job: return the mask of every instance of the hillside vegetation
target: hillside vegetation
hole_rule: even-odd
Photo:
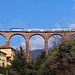
[[[70,40],[66,42],[64,42],[58,46],[54,46],[56,47],[52,49],[49,54],[47,58],[45,55],[45,52],[42,52],[40,56],[37,57],[35,61],[31,61],[27,62],[26,61],[24,54],[24,52],[21,46],[20,49],[22,51],[17,52],[15,59],[12,61],[12,65],[11,66],[7,66],[5,72],[6,70],[6,75],[75,75],[75,40]]]
[[[71,40],[67,42],[65,42],[63,43],[51,50],[51,51],[45,62],[41,65],[40,74],[41,75],[75,75],[75,40]]]

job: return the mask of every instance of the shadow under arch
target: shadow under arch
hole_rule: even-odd
[[[3,34],[0,34],[0,38],[1,38],[1,35],[4,40],[0,40],[5,43],[5,44],[2,45],[0,44],[0,46],[6,45],[6,37]],[[1,42],[0,42],[1,43]]]
[[[69,38],[69,40],[71,40],[75,39],[75,34],[72,34]]]

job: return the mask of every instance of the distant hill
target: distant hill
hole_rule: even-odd
[[[29,51],[29,53],[30,59],[35,58],[39,55],[41,55],[41,52],[45,50],[43,49],[35,49],[37,50]]]
[[[29,51],[30,60],[31,59],[35,58],[40,55],[41,55],[41,52],[45,50],[43,49],[35,49],[37,50]],[[52,48],[49,48],[49,52],[48,50],[49,53]]]

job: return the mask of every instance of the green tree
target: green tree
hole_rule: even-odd
[[[37,57],[35,61],[31,61],[27,63],[27,75],[38,75],[38,72],[42,63],[46,60],[45,52],[42,52],[40,56]]]
[[[12,69],[18,73],[18,75],[25,75],[26,71],[26,63],[27,65],[24,53],[24,49],[23,51],[22,47],[20,47],[20,51],[17,52],[14,60],[12,62],[12,66],[11,64]]]
[[[71,40],[67,42],[65,42],[61,44],[57,47],[53,49],[47,59],[41,66],[41,68],[38,75],[75,75],[75,40]]]

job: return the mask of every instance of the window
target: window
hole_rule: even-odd
[[[1,52],[0,54],[1,56]]]
[[[5,54],[1,54],[5,57],[7,56]]]
[[[4,50],[5,49],[1,50],[4,51]]]
[[[2,65],[5,66],[5,60],[2,60]]]
[[[11,56],[12,58],[12,54],[11,52]]]

